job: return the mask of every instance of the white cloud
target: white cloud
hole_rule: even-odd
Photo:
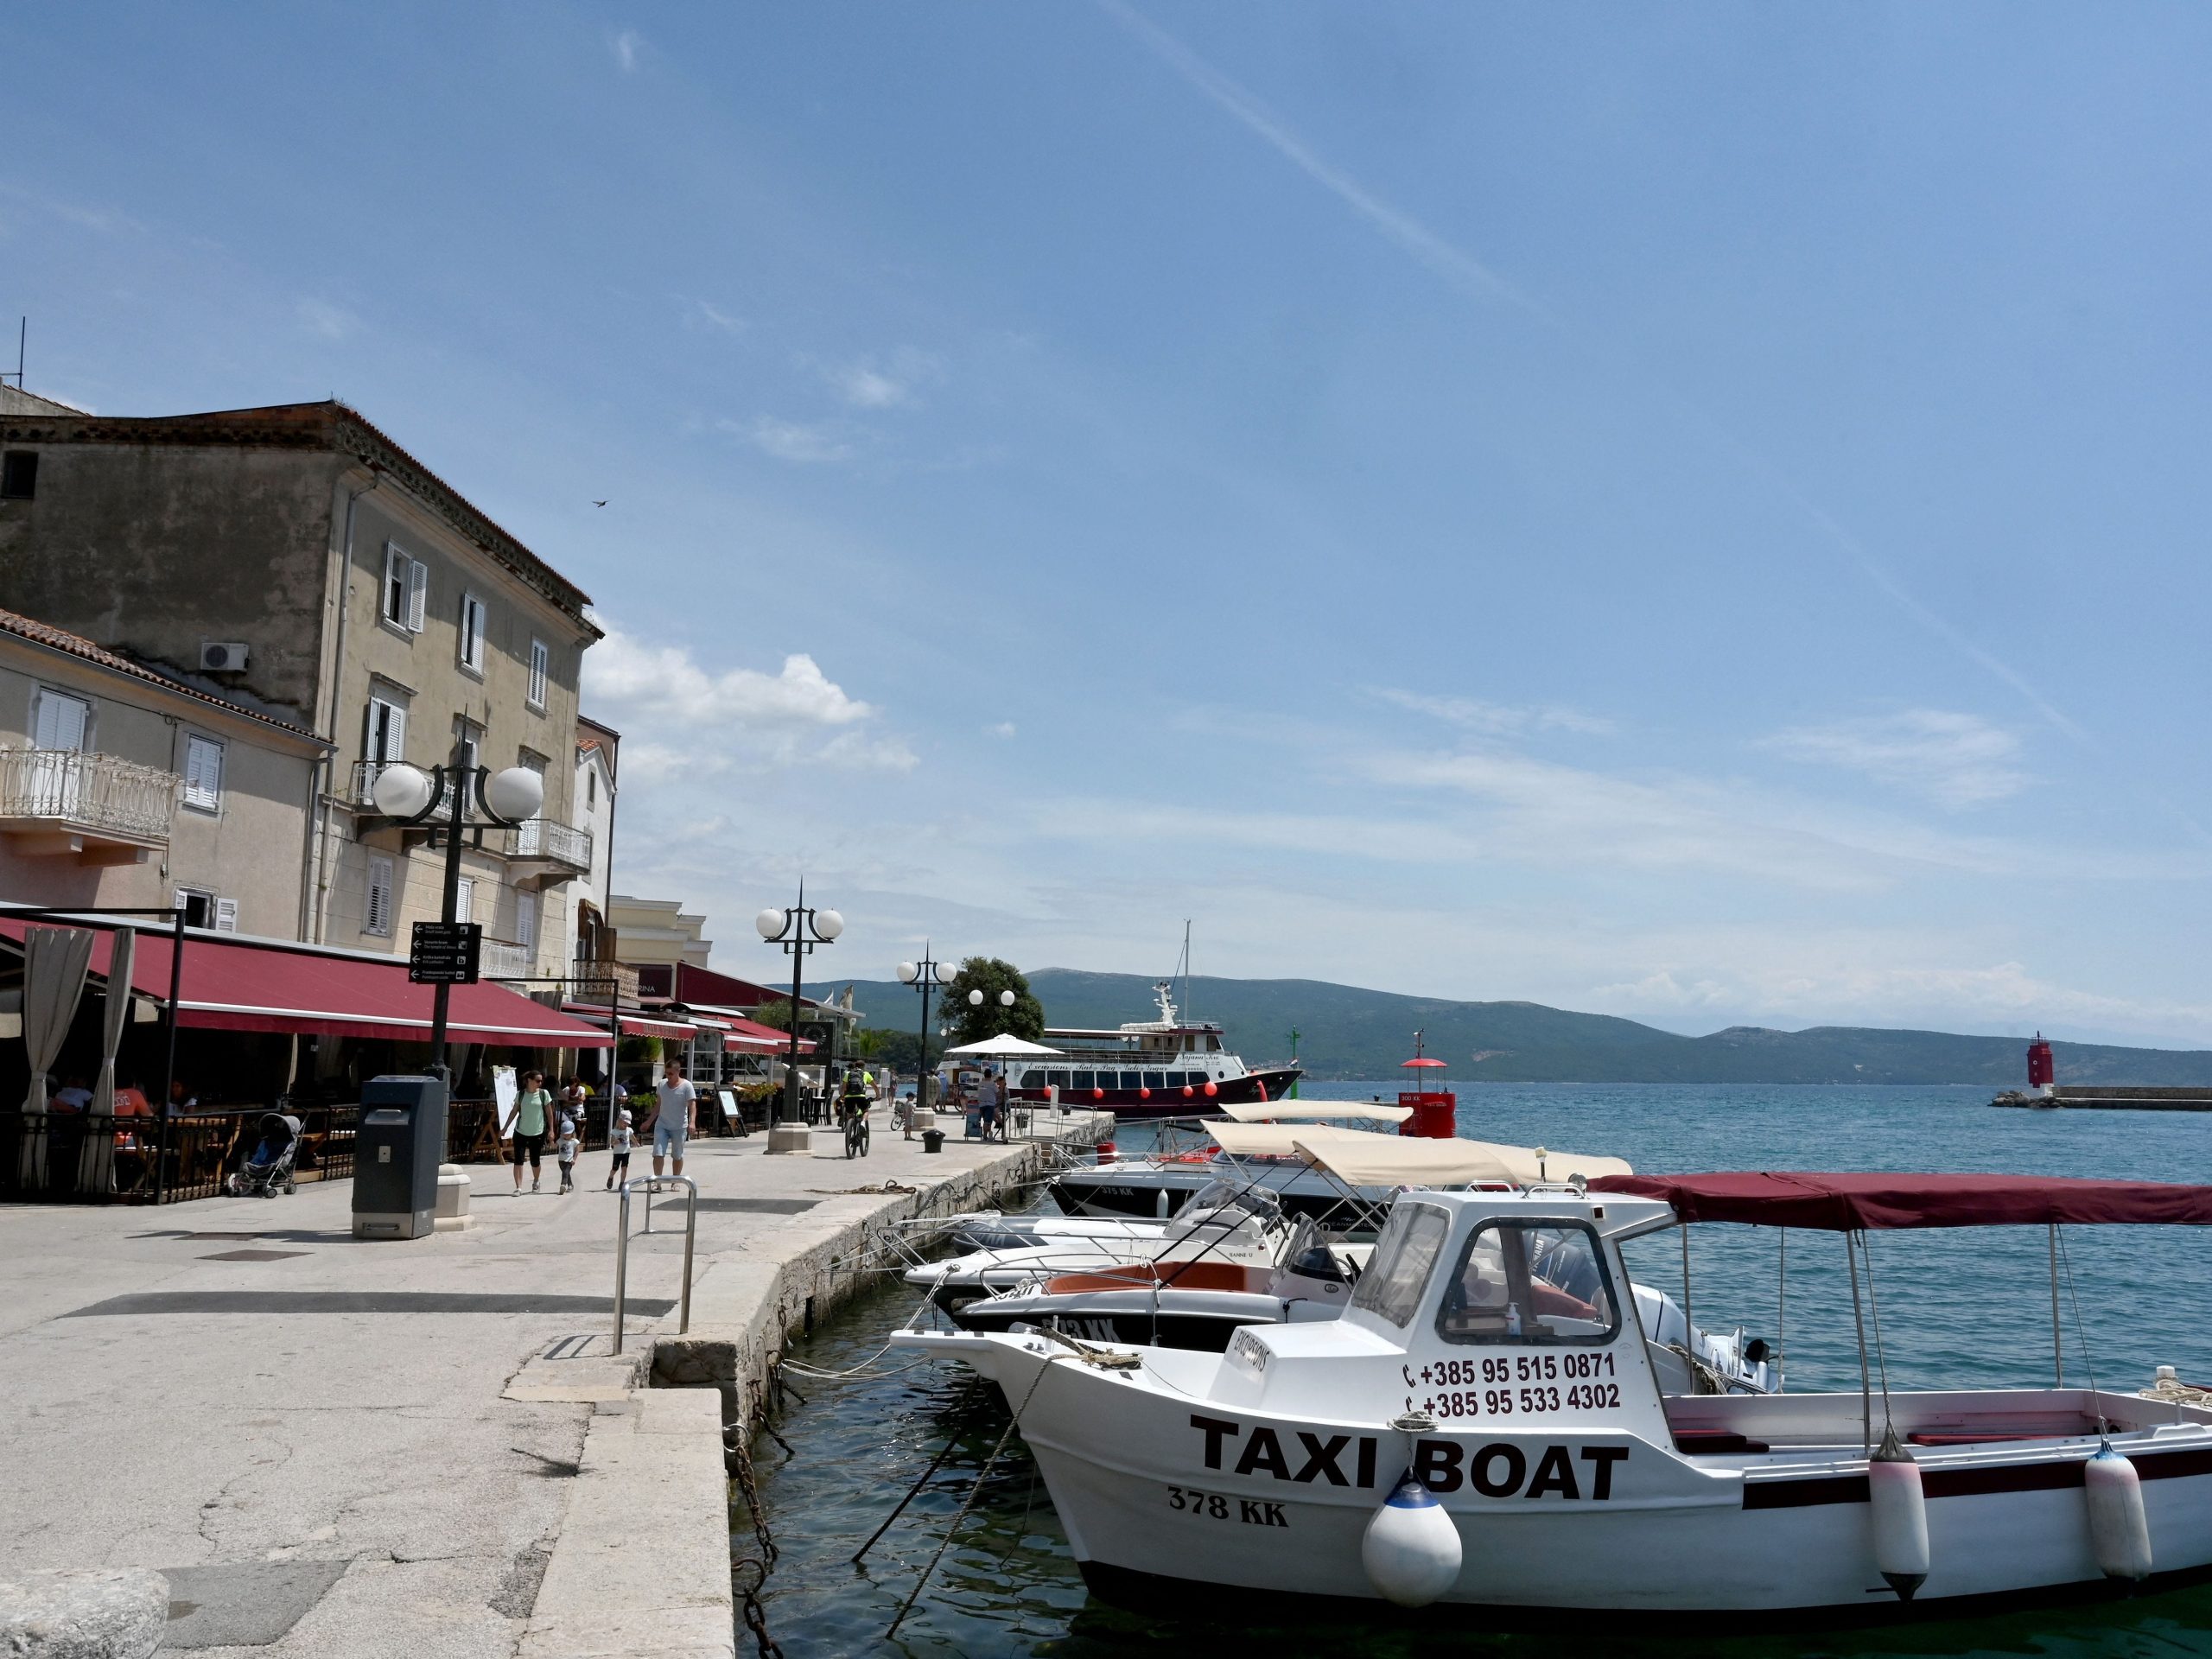
[[[817,765],[847,770],[911,771],[919,759],[902,740],[876,729],[880,711],[830,680],[810,654],[787,655],[775,674],[742,666],[710,670],[685,645],[652,642],[605,624],[606,636],[584,654],[584,706],[625,732],[621,759],[624,779],[658,782],[712,777],[741,769]]]
[[[1519,735],[1536,731],[1557,730],[1596,735],[1609,734],[1617,729],[1614,721],[1563,707],[1504,705],[1463,697],[1429,695],[1395,688],[1376,688],[1374,695],[1385,702],[1465,728],[1493,736]]]
[[[859,409],[878,410],[912,405],[915,401],[916,387],[936,374],[939,361],[932,355],[911,347],[902,347],[886,363],[869,357],[823,369],[824,379],[848,404]]]
[[[2123,998],[2040,978],[2019,961],[1957,963],[1918,940],[1887,939],[1888,960],[1867,960],[1848,942],[1777,938],[1764,942],[1769,962],[1746,969],[1741,963],[1667,965],[1631,982],[1596,986],[1589,995],[1597,1003],[1619,1011],[1689,1015],[1716,1009],[1796,1027],[1801,1023],[1894,1025],[1948,1029],[2029,1025],[2090,1027],[2120,1032],[2203,1031],[2212,1027],[2212,1004]],[[1727,949],[1738,950],[1747,941],[1732,938]]]
[[[644,43],[640,35],[634,29],[626,29],[615,36],[612,42],[612,49],[620,68],[626,73],[636,73],[640,50]]]
[[[1875,889],[1916,872],[1953,871],[1984,877],[2016,876],[2062,879],[2171,879],[2196,874],[2183,861],[2105,849],[2079,849],[1947,831],[1892,815],[1852,810],[1727,781],[1664,773],[1630,777],[1559,765],[1496,747],[1442,753],[1388,751],[1358,756],[1350,764],[1377,782],[1408,789],[1445,791],[1467,798],[1486,815],[1480,824],[1487,855],[1567,868],[1702,869],[1736,881],[1753,878],[1814,889]]]
[[[743,319],[726,313],[705,299],[695,299],[692,302],[693,312],[698,320],[714,329],[732,335],[741,334],[749,326]]]
[[[1017,734],[1017,727],[1014,721],[1002,721],[984,728],[985,734],[1005,740],[1010,740]]]
[[[682,645],[652,645],[612,628],[585,656],[585,694],[599,702],[640,709],[657,719],[669,719],[695,728],[702,740],[719,736],[728,726],[845,726],[867,720],[876,711],[828,679],[810,654],[791,654],[775,676],[741,666],[710,674]]]
[[[1758,746],[1790,759],[1857,772],[1881,782],[1902,787],[1954,810],[2002,799],[2020,791],[2031,779],[2014,764],[2021,747],[2016,735],[1970,714],[1930,709],[1914,710],[1788,729],[1764,741]]]
[[[727,420],[718,423],[720,428],[776,459],[799,464],[812,464],[845,460],[852,454],[852,446],[836,429],[828,425],[788,421],[764,415],[743,423]]]
[[[296,313],[301,323],[311,332],[324,339],[336,340],[346,339],[359,327],[359,319],[345,308],[323,301],[309,298],[297,302]]]

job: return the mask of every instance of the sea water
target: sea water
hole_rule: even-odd
[[[876,1351],[916,1299],[893,1284],[844,1308],[791,1355],[820,1371],[862,1370],[842,1382],[791,1377],[804,1396],[776,1425],[791,1453],[764,1435],[754,1447],[763,1507],[781,1554],[762,1599],[769,1630],[791,1657],[855,1654],[1120,1656],[1227,1651],[1372,1659],[1455,1655],[1526,1659],[1581,1649],[1694,1659],[1780,1659],[1783,1656],[2212,1655],[2212,1587],[1966,1621],[1922,1623],[1833,1636],[1762,1635],[1757,1616],[1719,1621],[1695,1637],[1640,1638],[1611,1628],[1601,1641],[1575,1642],[1568,1615],[1548,1635],[1491,1633],[1470,1609],[1462,1632],[1400,1627],[1382,1611],[1371,1624],[1274,1629],[1129,1614],[1088,1597],[1041,1482],[1016,1433],[976,1484],[1007,1422],[1003,1402],[959,1366]],[[1993,1109],[1985,1088],[1480,1084],[1460,1090],[1459,1132],[1476,1138],[1624,1158],[1643,1173],[1726,1169],[1982,1171],[2187,1181],[2212,1180],[2212,1114]],[[2043,1228],[1882,1233],[1872,1241],[1872,1383],[1891,1387],[2049,1385],[2055,1370],[2050,1237]],[[2133,1390],[2169,1363],[2184,1377],[2212,1382],[2212,1242],[2194,1228],[2063,1229],[2059,1317],[2066,1381]],[[1861,1381],[1841,1240],[1837,1235],[1714,1225],[1689,1230],[1688,1300],[1700,1325],[1765,1337],[1783,1348],[1789,1388],[1857,1390]],[[1630,1245],[1637,1278],[1684,1296],[1681,1231]],[[953,1451],[861,1567],[849,1559],[949,1441]],[[882,1637],[972,1492],[972,1504],[893,1642]],[[1393,1097],[1392,1083],[1307,1084],[1308,1097]],[[1120,1138],[1128,1153],[1149,1133],[1128,1125]],[[734,1540],[740,1554],[753,1549],[749,1522]]]

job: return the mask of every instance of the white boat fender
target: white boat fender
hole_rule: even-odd
[[[1170,1216],[1170,1197],[1166,1189],[1163,1187],[1156,1193],[1155,1203],[1155,1217],[1165,1220]]]
[[[1929,1574],[1930,1561],[1925,1502],[1921,1473],[1909,1450],[1900,1443],[1891,1426],[1867,1465],[1875,1563],[1885,1580],[1904,1602],[1911,1600]]]
[[[2091,1538],[2097,1564],[2105,1575],[2116,1580],[2141,1580],[2150,1574],[2152,1560],[2146,1516],[2137,1471],[2130,1459],[2105,1445],[2087,1461],[2083,1471]]]
[[[1415,1609],[1433,1603],[1455,1583],[1462,1563],[1462,1545],[1455,1526],[1431,1491],[1408,1471],[1370,1518],[1363,1537],[1361,1554],[1365,1574],[1378,1594],[1397,1605]]]

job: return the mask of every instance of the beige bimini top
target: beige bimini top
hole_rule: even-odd
[[[1299,1154],[1352,1186],[1366,1187],[1463,1185],[1483,1183],[1507,1183],[1522,1187],[1539,1182],[1563,1183],[1579,1176],[1586,1179],[1634,1173],[1623,1160],[1454,1139],[1447,1140],[1373,1135],[1302,1128],[1293,1137]]]

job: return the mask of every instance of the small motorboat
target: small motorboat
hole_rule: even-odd
[[[1401,1195],[1341,1317],[1239,1328],[1224,1353],[1090,1343],[1047,1332],[897,1332],[894,1344],[964,1361],[1000,1386],[1033,1453],[1088,1584],[1107,1599],[1222,1606],[1241,1591],[1282,1610],[1303,1599],[1626,1612],[1640,1620],[1747,1612],[1821,1623],[1916,1610],[1951,1613],[1984,1599],[2176,1580],[2212,1567],[2212,1413],[2204,1396],[2164,1382],[2144,1396],[2082,1386],[1915,1391],[1875,1387],[1880,1321],[1859,1320],[1862,1388],[1847,1393],[1706,1392],[1670,1382],[1643,1295],[1629,1294],[1623,1243],[1681,1224],[1722,1222],[1844,1233],[1856,1307],[1878,1306],[1865,1238],[1878,1229],[2034,1224],[2052,1229],[2054,1310],[2065,1230],[2082,1224],[2212,1224],[2212,1187],[2009,1176],[1723,1173]]]
[[[1268,1193],[1223,1179],[1216,1183],[1170,1223],[1128,1227],[1116,1235],[1101,1230],[1036,1244],[980,1249],[910,1268],[902,1275],[908,1286],[927,1290],[934,1304],[950,1313],[973,1300],[1055,1274],[1106,1270],[1142,1262],[1203,1258],[1236,1265],[1273,1267],[1291,1225]]]
[[[1308,1218],[1294,1223],[1273,1267],[1233,1263],[1199,1254],[1121,1267],[1039,1274],[959,1306],[951,1318],[964,1330],[1011,1332],[1026,1325],[1087,1340],[1223,1351],[1240,1327],[1332,1319],[1344,1312],[1373,1244],[1329,1238]],[[1342,1141],[1326,1132],[1282,1124],[1239,1130],[1230,1137],[1239,1144],[1272,1145],[1271,1137],[1303,1137],[1307,1160],[1351,1194],[1355,1180],[1375,1185],[1389,1176],[1400,1185],[1433,1185],[1440,1179],[1501,1179],[1535,1163],[1535,1151],[1462,1141],[1439,1143],[1358,1136]],[[1670,1295],[1641,1283],[1633,1287],[1663,1388],[1674,1392],[1771,1390],[1777,1380],[1767,1344],[1759,1339],[1695,1330]]]

